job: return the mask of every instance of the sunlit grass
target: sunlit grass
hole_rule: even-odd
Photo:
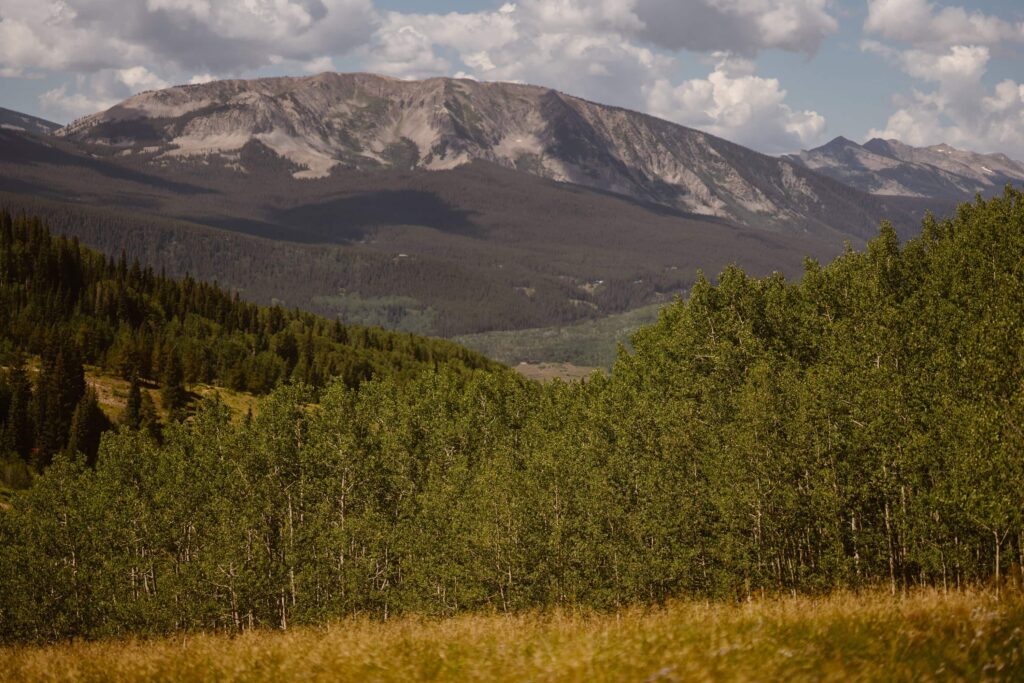
[[[236,637],[214,634],[180,635],[163,639],[65,643],[42,647],[20,646],[0,650],[0,681],[72,681],[405,681],[409,680],[600,681],[838,680],[1024,680],[1021,643],[1024,636],[1024,596],[976,591],[944,594],[940,591],[920,591],[906,596],[838,594],[830,597],[768,599],[739,604],[680,602],[664,608],[630,609],[611,614],[583,614],[561,611],[512,615],[477,615],[438,620],[411,617],[382,622],[353,618],[320,628],[252,632]]]

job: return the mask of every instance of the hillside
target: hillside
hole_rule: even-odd
[[[156,167],[187,163],[220,163],[240,174],[258,173],[267,161],[239,156],[248,145],[268,150],[297,178],[325,178],[337,170],[448,170],[482,160],[533,175],[661,204],[689,213],[718,217],[742,226],[800,233],[841,232],[870,237],[881,205],[785,160],[765,156],[713,136],[643,114],[590,102],[546,88],[508,83],[490,83],[444,78],[408,81],[367,74],[325,73],[310,77],[220,81],[139,94],[107,110],[74,122],[56,133],[67,139]]]
[[[861,145],[839,136],[826,145],[788,157],[793,161],[859,190],[881,196],[899,196],[954,201],[971,199],[975,194],[990,195],[1009,184],[1019,187],[1024,183],[1024,165],[1001,154],[981,154],[956,149],[948,145],[938,145],[922,148],[910,146],[895,140],[873,139]]]
[[[836,232],[816,236],[753,229],[581,187],[558,183],[482,162],[446,171],[340,171],[320,180],[297,180],[285,175],[127,165],[127,160],[95,159],[58,140],[47,143],[0,132],[0,185],[5,203],[45,217],[54,228],[114,256],[124,249],[143,263],[175,275],[218,281],[252,301],[268,304],[275,300],[354,323],[376,323],[402,330],[446,336],[488,330],[542,327],[595,318],[658,301],[689,286],[700,267],[713,273],[734,262],[757,274],[798,272],[804,255],[830,259],[851,236]]]
[[[510,372],[468,372],[454,362],[413,374],[385,373],[352,387],[337,379],[315,394],[303,385],[281,385],[261,402],[252,419],[234,420],[224,404],[209,400],[158,438],[146,429],[123,428],[104,438],[92,462],[62,450],[30,489],[14,494],[0,520],[0,576],[10,577],[9,590],[0,591],[0,638],[11,641],[289,628],[334,619],[565,609],[611,610],[687,598],[749,601],[760,595],[875,589],[897,594],[932,587],[946,591],[988,583],[998,594],[1018,584],[1024,540],[1024,434],[1024,366],[1019,362],[1024,321],[1024,194],[1008,189],[1002,197],[961,206],[951,219],[924,221],[920,237],[902,244],[890,225],[863,252],[849,251],[826,266],[808,262],[802,279],[755,278],[731,266],[713,283],[704,279],[636,334],[609,374],[581,383],[531,383]]]
[[[714,273],[733,262],[756,274],[797,273],[805,256],[827,259],[873,236],[882,217],[892,220],[902,236],[910,236],[932,201],[872,197],[791,162],[773,158],[682,126],[538,87],[444,79],[401,81],[364,74],[322,74],[314,77],[224,81],[143,93],[43,138],[0,129],[0,188],[8,203],[46,216],[57,229],[111,255],[125,249],[144,264],[174,274],[216,280],[253,302],[296,306],[348,322],[443,336],[568,325],[656,303],[688,289],[699,269]],[[103,214],[104,231],[95,231],[94,209]]]
[[[0,129],[25,132],[42,136],[54,134],[62,126],[52,122],[5,108],[0,107]]]
[[[577,323],[573,325],[508,331],[498,331],[457,337],[453,340],[513,367],[526,363],[529,367],[541,364],[566,364],[569,373],[580,374],[573,368],[580,367],[586,369],[611,368],[617,358],[619,346],[629,347],[629,340],[640,327],[657,322],[659,309],[672,301],[667,301],[596,319]],[[557,366],[548,369],[557,372]]]
[[[77,241],[51,235],[40,219],[0,212],[0,364],[8,368],[0,376],[0,456],[12,455],[39,469],[47,467],[56,454],[66,449],[83,452],[91,463],[95,459],[101,434],[117,424],[144,428],[158,438],[162,425],[186,419],[195,403],[218,385],[234,393],[265,394],[280,385],[299,381],[315,389],[338,379],[353,388],[370,379],[388,376],[407,380],[429,369],[448,367],[467,374],[477,370],[498,370],[501,366],[453,343],[363,327],[353,327],[280,307],[264,308],[240,301],[236,295],[190,278],[175,280],[121,257],[115,261],[81,246]],[[119,377],[123,382],[88,380],[85,365],[96,366],[91,374]],[[122,398],[124,409],[111,410]]]

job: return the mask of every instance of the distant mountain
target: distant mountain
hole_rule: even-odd
[[[329,178],[295,180],[257,143],[241,149],[236,162],[249,170],[242,174],[217,158],[163,167],[131,157],[97,157],[59,138],[43,139],[0,129],[0,206],[44,216],[60,233],[73,235],[109,254],[127,253],[169,273],[216,281],[258,303],[278,301],[353,322],[445,336],[498,329],[536,328],[596,318],[659,301],[685,290],[700,268],[712,276],[733,262],[756,274],[801,272],[803,256],[830,259],[851,236],[837,231],[820,236],[749,228],[579,186],[554,182],[482,161],[443,171],[335,171]]]
[[[38,135],[49,135],[61,128],[60,124],[54,123],[43,119],[0,107],[0,129],[16,130],[30,133]]]
[[[972,197],[975,193],[991,194],[1009,183],[1019,185],[1024,179],[1024,165],[1001,154],[982,154],[959,150],[944,144],[922,148],[913,147],[895,140],[873,139],[862,145],[838,136],[826,145],[788,157],[794,161],[857,189],[876,195],[901,196],[955,200]]]
[[[344,169],[450,170],[478,160],[548,179],[576,184],[751,227],[802,232],[841,231],[864,237],[873,234],[880,208],[790,161],[766,156],[710,135],[629,110],[596,104],[546,88],[515,84],[436,78],[423,81],[403,81],[374,75],[325,73],[313,77],[222,81],[142,93],[104,112],[78,120],[57,133],[70,140],[96,145],[119,155],[136,157],[157,166],[215,158],[242,174],[253,169],[237,160],[241,150],[254,141],[288,162],[294,178],[321,178]]]
[[[733,262],[756,274],[800,272],[805,255],[826,260],[876,234],[879,221],[888,217],[905,236],[914,232],[929,201],[869,195],[790,160],[766,156],[718,138],[638,113],[592,103],[541,87],[447,79],[404,81],[363,74],[323,74],[312,77],[213,82],[139,94],[104,112],[80,119],[47,138],[0,129],[0,203],[46,216],[61,231],[109,253],[127,252],[168,273],[216,280],[255,302],[278,301],[358,323],[440,335],[545,327],[595,319],[666,300],[687,289],[700,269],[712,276]]]

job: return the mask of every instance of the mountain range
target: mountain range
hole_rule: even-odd
[[[554,325],[596,318],[656,302],[686,289],[700,268],[712,275],[731,262],[757,273],[798,273],[805,255],[824,260],[875,235],[880,220],[889,218],[903,235],[912,235],[925,209],[945,213],[958,199],[1024,178],[1024,168],[1004,157],[973,155],[943,147],[916,149],[890,140],[860,146],[841,138],[820,148],[788,157],[767,156],[708,134],[632,111],[596,104],[545,87],[441,78],[407,82],[374,75],[326,73],[310,77],[223,81],[146,92],[59,129],[0,126],[0,203],[47,216],[56,227],[108,252],[124,250],[155,266],[218,281],[256,301],[278,301],[359,322],[443,335]]]
[[[8,109],[0,107],[0,129],[10,130],[30,133],[38,135],[49,135],[54,133],[62,127],[59,124],[39,118]]]
[[[1018,185],[1024,180],[1024,164],[1015,161],[1003,154],[981,154],[957,149],[945,144],[920,148],[907,145],[897,140],[872,139],[862,145],[838,136],[826,145],[788,157],[794,162],[860,190],[877,195],[945,199],[968,199],[978,193],[990,194],[1000,189],[1008,183]]]
[[[238,152],[249,143],[259,144],[293,165],[292,176],[298,179],[326,178],[337,170],[451,170],[479,160],[539,177],[605,191],[699,215],[725,219],[740,225],[795,231],[858,230],[869,214],[841,187],[784,160],[768,157],[710,135],[636,112],[596,104],[543,87],[442,78],[411,82],[367,74],[326,73],[311,77],[212,82],[141,93],[104,112],[80,119],[56,133],[65,138],[102,147],[155,164],[215,156],[242,174],[250,170],[238,160]],[[828,210],[843,205],[850,220],[836,219]]]

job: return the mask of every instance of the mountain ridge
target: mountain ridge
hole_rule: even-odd
[[[20,131],[38,135],[50,135],[62,128],[60,124],[14,110],[0,107],[0,129]]]
[[[1011,159],[1003,154],[984,154],[958,149],[944,143],[925,147],[915,147],[893,139],[873,138],[862,145],[839,135],[822,146],[787,156],[794,162],[862,191],[875,195],[960,200],[972,198],[976,194],[992,194],[1007,183],[1020,185],[1024,180],[1024,164]]]
[[[311,77],[224,81],[141,93],[112,108],[71,123],[56,136],[41,137],[0,129],[0,192],[13,193],[12,207],[35,206],[69,234],[109,253],[127,252],[153,267],[219,281],[254,302],[284,302],[352,322],[445,336],[570,324],[666,301],[689,288],[699,270],[714,275],[733,263],[754,274],[798,274],[805,257],[827,260],[875,235],[880,220],[890,219],[903,237],[913,235],[925,210],[948,208],[906,197],[875,197],[795,164],[644,114],[597,104],[537,86],[442,79],[409,82],[363,74],[323,74]],[[103,230],[95,228],[93,207],[105,211]],[[302,161],[312,154],[322,173]]]
[[[315,76],[223,81],[143,92],[107,110],[76,121],[57,132],[63,137],[157,165],[214,157],[227,160],[239,173],[248,170],[237,162],[237,153],[254,140],[296,166],[291,175],[301,179],[323,178],[340,169],[370,170],[403,169],[450,170],[474,161],[486,161],[544,178],[615,193],[745,225],[776,230],[815,230],[833,226],[823,206],[841,204],[852,219],[836,228],[865,238],[871,235],[878,215],[867,215],[861,198],[850,198],[846,189],[785,159],[766,156],[717,137],[628,109],[603,105],[538,86],[444,78],[407,81],[373,75],[324,72]]]

